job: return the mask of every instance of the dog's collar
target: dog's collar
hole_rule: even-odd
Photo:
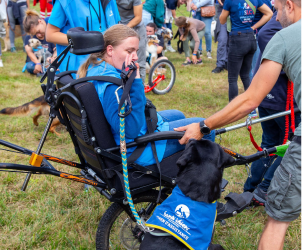
[[[41,45],[36,48],[32,48],[34,52],[36,52],[42,49],[43,47]]]

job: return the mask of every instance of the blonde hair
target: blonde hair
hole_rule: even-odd
[[[176,26],[180,27],[180,26],[184,27],[184,30],[183,39],[186,39],[187,36],[189,31],[190,23],[188,19],[186,18],[188,17],[182,16],[179,17],[174,19],[175,23]]]
[[[104,38],[104,47],[102,51],[97,53],[91,54],[87,60],[86,61],[86,62],[81,65],[77,73],[79,76],[79,78],[85,77],[87,73],[88,68],[90,64],[94,65],[98,65],[104,61],[104,57],[106,53],[108,45],[109,46],[110,45],[114,47],[120,45],[123,41],[124,40],[130,37],[136,37],[140,39],[138,34],[131,28],[125,25],[121,24],[118,24],[111,27],[107,30],[105,32],[103,36]],[[101,59],[103,60],[98,60]]]
[[[31,28],[34,26],[37,26],[39,24],[38,20],[41,19],[39,15],[36,11],[28,9],[26,11],[26,15],[23,21],[23,26],[26,33],[29,33]]]

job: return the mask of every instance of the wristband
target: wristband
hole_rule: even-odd
[[[36,63],[36,65],[41,65],[41,63]]]
[[[193,54],[191,55],[196,56],[198,54]]]

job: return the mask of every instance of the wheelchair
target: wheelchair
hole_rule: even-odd
[[[85,31],[81,28],[73,28],[67,32],[69,44],[66,48],[49,67],[41,79],[41,83],[47,78],[47,85],[41,85],[46,100],[50,106],[50,116],[36,151],[30,150],[8,142],[0,140],[0,144],[31,156],[30,165],[25,165],[9,163],[0,163],[0,169],[23,171],[29,171],[21,189],[25,191],[32,174],[48,174],[93,186],[98,192],[112,203],[103,215],[99,223],[96,235],[96,249],[100,250],[117,249],[138,249],[145,232],[138,226],[125,196],[123,183],[121,179],[122,168],[121,163],[120,147],[116,145],[110,126],[105,117],[103,109],[92,80],[113,82],[117,85],[121,85],[121,79],[105,76],[96,76],[74,79],[75,70],[55,74],[60,64],[64,59],[69,51],[77,55],[89,54],[99,52],[103,49],[104,41],[101,33]],[[149,218],[157,205],[165,200],[171,193],[176,184],[176,177],[178,170],[175,164],[182,152],[178,152],[162,160],[159,171],[157,164],[146,166],[141,166],[128,160],[129,172],[129,181],[132,198],[140,217],[145,221]],[[53,120],[56,116],[67,129],[72,140],[79,162],[71,161],[40,153]],[[144,146],[151,142],[170,139],[180,139],[184,133],[167,131],[169,132],[158,132],[144,135],[127,144],[127,148]],[[226,152],[237,158],[236,165],[246,164],[270,153],[276,152],[275,148],[247,157],[242,156],[226,148]],[[80,176],[59,171],[51,165],[51,161],[80,169]],[[222,214],[216,219],[219,221],[231,216],[226,216]],[[228,183],[224,179],[221,185],[222,191]]]

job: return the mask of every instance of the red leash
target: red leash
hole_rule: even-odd
[[[291,126],[290,126],[293,133],[295,130],[295,121],[293,97],[293,81],[292,83],[289,79],[288,81],[287,87],[287,91],[286,110],[289,110],[290,107],[291,112],[290,117],[291,115]],[[255,141],[251,131],[252,129],[252,127],[250,123],[248,126],[247,124],[247,128],[250,134],[250,139],[252,143],[257,150],[258,151],[263,151],[263,150]],[[286,115],[285,120],[285,136],[283,142],[284,145],[286,143],[288,139],[289,129],[289,115]],[[271,156],[275,155],[273,154],[269,155]]]

